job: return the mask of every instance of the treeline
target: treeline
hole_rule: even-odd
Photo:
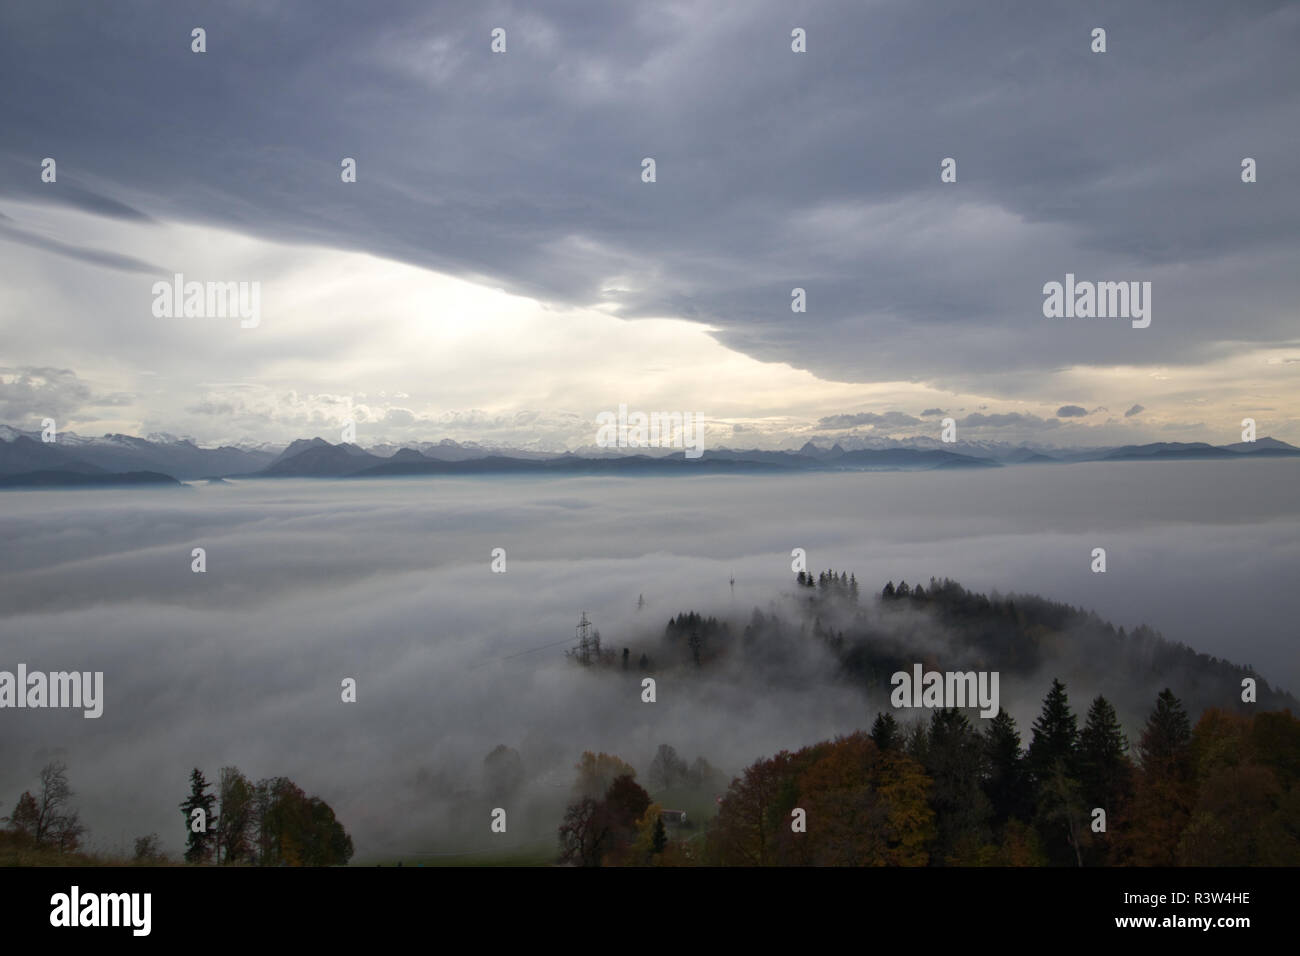
[[[1300,703],[1289,694],[1273,689],[1249,664],[1239,665],[1170,640],[1145,624],[1128,631],[1101,619],[1097,613],[1032,595],[986,595],[968,591],[956,581],[931,577],[928,586],[886,583],[879,602],[889,631],[908,633],[906,620],[918,613],[960,639],[967,661],[986,660],[1005,673],[1028,675],[1043,669],[1071,675],[1071,680],[1114,686],[1118,676],[1139,687],[1173,685],[1196,712],[1227,703],[1224,687],[1240,687],[1243,675],[1256,681],[1258,707],[1269,710],[1297,708]],[[859,619],[846,649],[872,643],[881,633]],[[1145,701],[1131,701],[1135,719],[1143,712]],[[1113,701],[1123,713],[1129,702]]]
[[[1289,712],[1259,712],[1250,717],[1210,708],[1193,728],[1180,700],[1167,689],[1159,695],[1133,755],[1109,701],[1094,698],[1081,730],[1059,679],[1047,694],[1026,749],[1014,719],[1004,710],[979,729],[959,710],[936,710],[929,720],[904,729],[890,713],[879,714],[869,734],[861,732],[757,761],[732,783],[708,832],[702,862],[715,865],[1096,865],[1294,865],[1300,862],[1300,724]]]
[[[353,842],[327,803],[316,796],[310,797],[287,777],[268,778],[253,784],[237,767],[222,768],[215,794],[199,768],[192,769],[189,797],[179,806],[186,820],[187,840],[184,858],[190,863],[240,864],[262,866],[324,866],[345,865],[353,855]]]
[[[730,635],[730,626],[714,617],[705,617],[693,611],[680,614],[668,621],[663,637],[663,649],[669,659],[688,660],[698,668],[727,645]]]
[[[353,843],[327,803],[317,797],[310,797],[287,777],[275,777],[252,783],[236,767],[222,768],[216,793],[209,792],[210,785],[198,768],[192,770],[190,796],[180,805],[187,829],[185,862],[277,866],[325,866],[346,864],[353,854]],[[41,769],[36,792],[24,791],[10,815],[0,819],[6,825],[0,845],[5,862],[29,862],[38,865],[135,863],[153,865],[169,862],[156,832],[135,838],[131,861],[84,853],[87,832],[70,800],[74,794],[68,782],[66,765],[55,760]]]
[[[1248,664],[1239,665],[1168,640],[1150,627],[1118,628],[1092,612],[1032,595],[986,595],[969,591],[953,580],[930,578],[928,583],[889,582],[879,591],[862,596],[854,573],[831,570],[796,574],[793,611],[754,609],[744,626],[688,610],[669,618],[657,647],[623,649],[622,669],[646,673],[673,668],[707,668],[729,658],[741,667],[789,687],[811,687],[825,677],[815,665],[824,647],[842,676],[871,694],[889,691],[891,675],[922,661],[928,668],[946,670],[998,670],[1005,679],[1036,680],[1040,673],[1066,674],[1073,686],[1104,689],[1123,721],[1131,727],[1140,723],[1150,705],[1150,687],[1172,687],[1194,714],[1215,706],[1238,711],[1291,709],[1300,713],[1300,701],[1273,687]],[[1254,680],[1256,699],[1250,705],[1238,700],[1245,677]]]
[[[828,570],[819,573],[815,580],[810,572],[799,571],[796,576],[796,583],[800,588],[815,589],[819,596],[848,602],[856,606],[859,599],[859,587],[855,574]]]
[[[928,719],[902,726],[891,713],[879,713],[871,729],[758,760],[732,781],[703,832],[679,824],[636,782],[637,770],[614,755],[586,752],[578,765],[574,794],[558,832],[561,863],[585,866],[1284,866],[1300,864],[1300,721],[1288,711],[1240,715],[1211,707],[1193,726],[1180,700],[1168,688],[1160,693],[1133,748],[1107,698],[1094,697],[1080,723],[1062,681],[1054,680],[1024,747],[1020,729],[1007,711],[975,723],[958,709],[935,710]],[[702,757],[689,767],[671,747],[661,746],[650,769],[651,786],[711,786],[719,777]]]

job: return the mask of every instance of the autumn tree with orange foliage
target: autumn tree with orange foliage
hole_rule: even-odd
[[[730,787],[708,836],[707,862],[724,865],[839,865],[852,866],[925,865],[935,833],[933,812],[927,803],[930,781],[916,761],[900,751],[881,752],[869,735],[861,732],[756,762]],[[796,808],[805,812],[806,832],[795,832],[792,825]]]
[[[635,778],[637,772],[631,765],[614,755],[585,751],[576,766],[577,776],[574,786],[574,794],[578,797],[587,797],[597,801],[602,800],[615,779],[624,775]]]

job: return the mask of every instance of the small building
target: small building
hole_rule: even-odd
[[[686,821],[686,811],[673,809],[662,809],[660,815],[661,819],[667,824],[684,824]]]

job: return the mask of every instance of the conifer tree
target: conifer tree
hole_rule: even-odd
[[[984,788],[993,809],[993,823],[995,827],[1004,826],[1009,819],[1027,820],[1031,811],[1025,793],[1025,767],[1020,735],[1014,719],[1006,709],[1000,711],[987,725],[984,732],[984,745],[987,764],[987,775],[984,782]]]
[[[937,836],[933,852],[937,861],[959,863],[974,859],[980,848],[990,840],[989,824],[992,812],[990,803],[982,790],[980,781],[986,774],[983,749],[978,735],[965,715],[954,707],[934,711],[930,722],[928,745],[921,761],[932,782],[929,802],[935,813]]]
[[[877,715],[870,732],[870,736],[878,749],[883,751],[899,749],[900,736],[897,722],[891,713],[881,711]]]
[[[1190,772],[1190,755],[1191,729],[1189,719],[1180,701],[1167,687],[1158,696],[1155,709],[1149,718],[1139,746],[1143,769]]]
[[[1099,695],[1090,706],[1085,725],[1079,736],[1079,775],[1083,796],[1093,806],[1105,807],[1111,816],[1130,791],[1132,768],[1127,756],[1129,746],[1114,708],[1104,697]]]
[[[1149,717],[1139,744],[1140,768],[1134,795],[1133,832],[1125,848],[1137,865],[1168,866],[1177,862],[1177,848],[1197,798],[1193,767],[1190,722],[1181,702],[1167,687],[1158,696],[1155,709]]]
[[[1103,863],[1117,851],[1109,835],[1112,829],[1125,815],[1132,795],[1133,769],[1127,756],[1128,744],[1114,708],[1104,697],[1099,695],[1091,705],[1079,741],[1079,793],[1089,816],[1096,807],[1105,811],[1108,829],[1105,833],[1089,833],[1088,849],[1085,855],[1090,863]]]
[[[1051,776],[1054,765],[1059,761],[1063,762],[1068,775],[1074,776],[1078,740],[1077,717],[1070,709],[1065,684],[1054,678],[1051,688],[1045,698],[1040,716],[1033,724],[1031,742],[1027,756],[1028,768],[1038,781],[1044,781]]]
[[[179,806],[185,818],[187,837],[185,856],[186,861],[192,863],[201,863],[206,861],[211,853],[217,824],[213,812],[216,801],[216,796],[208,792],[209,785],[200,769],[195,767],[191,775],[191,791],[189,797]],[[203,810],[203,827],[198,829],[198,821],[192,816],[195,810]]]
[[[1081,858],[1081,838],[1085,824],[1080,818],[1083,808],[1078,785],[1078,741],[1077,716],[1070,710],[1065,684],[1056,678],[1045,698],[1040,716],[1033,725],[1032,739],[1026,759],[1033,793],[1035,824],[1051,862],[1057,865],[1079,865]]]

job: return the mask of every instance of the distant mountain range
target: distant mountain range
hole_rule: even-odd
[[[941,443],[933,439],[876,440],[873,447],[846,449],[838,443],[826,448],[809,442],[799,449],[782,451],[711,449],[697,459],[686,459],[682,451],[608,449],[603,448],[551,454],[450,442],[376,445],[368,449],[352,443],[333,444],[318,437],[297,440],[286,446],[246,444],[204,449],[190,440],[160,434],[144,438],[115,434],[92,439],[65,432],[54,442],[42,442],[39,434],[0,425],[0,487],[96,486],[219,478],[358,477],[535,473],[540,474],[599,474],[774,473],[808,471],[905,471],[999,467],[1022,464],[1057,464],[1097,461],[1268,458],[1300,456],[1300,448],[1268,437],[1249,443],[1215,446],[1204,443],[1158,443],[1101,448],[1064,450],[981,442]]]
[[[234,473],[247,473],[262,469],[276,457],[276,452],[263,448],[201,448],[189,440],[158,437],[151,440],[122,435],[106,435],[101,438],[86,438],[70,433],[61,433],[55,442],[42,442],[39,433],[26,433],[0,425],[0,476],[42,470],[72,471],[85,474],[142,471],[158,472],[183,480]]]

